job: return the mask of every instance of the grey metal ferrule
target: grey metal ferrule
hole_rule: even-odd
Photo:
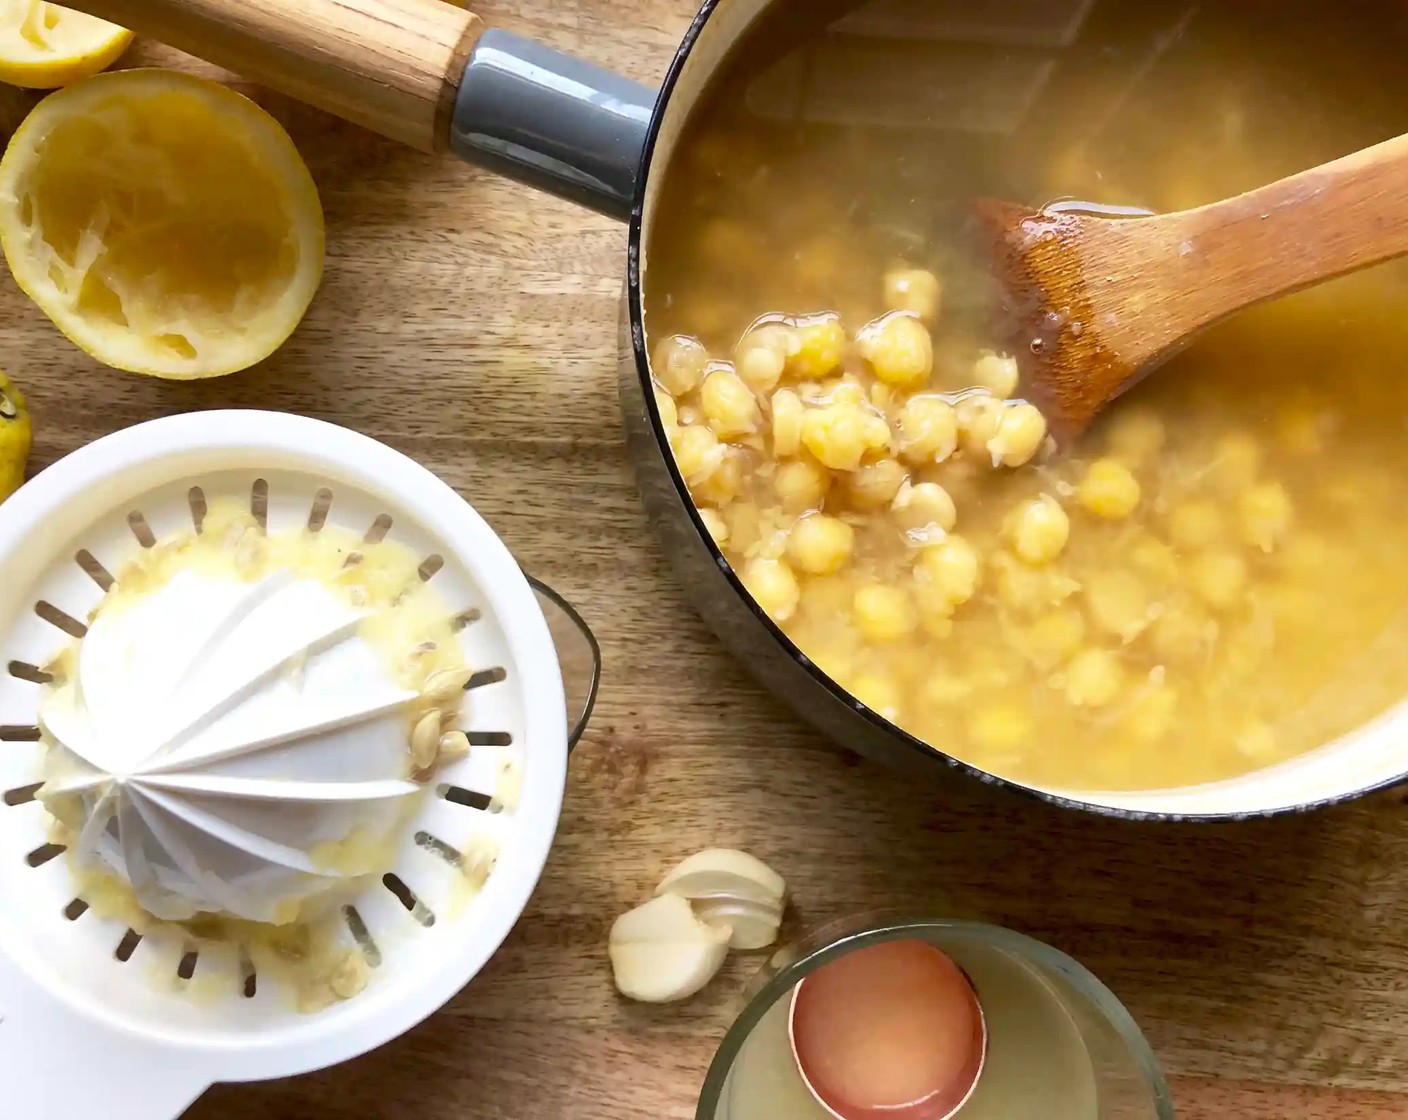
[[[629,218],[646,137],[656,98],[655,90],[516,35],[498,30],[486,31],[470,56],[457,97],[450,129],[450,147],[461,158],[621,220]]]

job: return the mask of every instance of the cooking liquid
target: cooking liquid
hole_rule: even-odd
[[[1071,541],[1054,569],[1080,586],[1048,619],[1016,608],[989,566],[976,598],[957,612],[951,641],[917,636],[874,648],[847,630],[850,600],[825,580],[802,580],[800,608],[782,625],[794,642],[845,687],[879,676],[901,696],[896,722],[934,746],[1008,777],[1060,790],[1162,788],[1216,781],[1291,758],[1355,729],[1408,694],[1408,531],[1398,480],[1408,476],[1408,381],[1397,368],[1408,347],[1408,267],[1397,261],[1240,314],[1207,334],[1113,407],[1062,467],[984,473],[971,485],[950,462],[933,473],[958,501],[958,531],[993,557],[1004,517],[1021,501],[1049,490],[1072,511]],[[985,196],[1040,206],[1072,198],[1088,209],[1166,211],[1211,203],[1408,131],[1408,5],[1391,0],[1241,0],[1237,3],[989,0],[778,0],[710,86],[670,163],[649,248],[645,318],[651,344],[675,332],[697,336],[722,360],[758,315],[836,310],[852,333],[884,311],[880,278],[895,262],[932,270],[943,282],[943,308],[934,331],[936,382],[950,383],[1003,334],[1002,297],[970,239],[969,200]],[[1084,461],[1108,453],[1121,419],[1142,408],[1161,424],[1163,447],[1138,468],[1144,498],[1129,519],[1105,522],[1081,514],[1070,498]],[[1068,701],[1060,664],[1045,666],[1031,635],[1055,622],[1084,628],[1083,643],[1113,657],[1130,686],[1111,707],[1083,708]],[[1247,547],[1237,504],[1261,482],[1285,489],[1293,524],[1278,548]],[[853,577],[901,586],[915,562],[888,525],[859,530]],[[1130,589],[1149,596],[1148,613],[1111,638],[1097,591]],[[778,503],[765,463],[748,466],[735,505],[770,513]],[[1198,563],[1247,576],[1222,605],[1199,604]],[[835,485],[825,512],[850,516],[844,493]],[[724,556],[741,570],[748,553],[725,542]],[[995,737],[991,727],[1035,730]]]
[[[957,938],[939,947],[966,972],[980,1001],[987,1025],[988,1053],[974,1093],[955,1115],[960,1120],[1147,1120],[1155,1115],[1151,1107],[1122,1092],[1103,1093],[1092,1051],[1082,1027],[1080,1009],[1073,996],[1030,963],[999,947]],[[718,1120],[834,1120],[808,1091],[793,1060],[788,1037],[788,997],[784,996],[767,1012],[741,1050],[725,1088]]]

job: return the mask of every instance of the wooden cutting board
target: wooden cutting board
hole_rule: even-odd
[[[824,743],[754,685],[684,605],[640,510],[622,443],[615,389],[616,327],[623,272],[624,230],[600,218],[453,163],[417,155],[306,109],[257,92],[292,132],[319,183],[328,215],[328,277],[307,322],[281,352],[256,371],[208,384],[165,384],[100,369],[65,342],[5,277],[0,283],[0,360],[32,396],[38,468],[104,433],[159,415],[209,407],[263,407],[307,413],[350,426],[408,452],[458,487],[505,538],[525,566],[567,593],[598,631],[607,671],[593,728],[575,755],[561,831],[541,887],[508,943],[474,984],[417,1031],[359,1062],[287,1083],[215,1088],[189,1114],[195,1120],[676,1120],[692,1117],[698,1088],[745,978],[759,962],[738,958],[704,995],[680,1007],[639,1008],[614,997],[603,946],[610,921],[645,896],[667,866],[704,845],[744,846],[786,873],[805,921],[881,906],[979,914],[1050,940],[1091,966],[1129,1005],[1169,1070],[1181,1116],[1193,1120],[1386,1120],[1408,1114],[1408,801],[1398,792],[1305,818],[1214,827],[1143,827],[1069,815],[963,784],[917,786]],[[652,82],[658,80],[692,11],[692,0],[494,0],[478,5],[489,20]],[[158,47],[141,45],[127,61],[195,66]]]

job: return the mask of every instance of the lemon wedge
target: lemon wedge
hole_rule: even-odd
[[[20,287],[73,342],[94,358],[114,368],[171,379],[210,378],[249,367],[275,351],[300,323],[321,281],[324,252],[323,215],[314,181],[285,130],[254,102],[215,82],[174,71],[144,69],[97,75],[49,96],[20,124],[0,161],[0,247]]]
[[[20,487],[24,480],[26,463],[31,445],[31,420],[23,394],[4,374],[0,371],[0,500],[6,498]]]
[[[111,23],[40,0],[0,0],[0,82],[36,89],[55,89],[98,73],[117,59],[131,42],[132,33]]]

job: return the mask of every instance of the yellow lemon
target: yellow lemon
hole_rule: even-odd
[[[20,287],[84,352],[115,368],[172,379],[213,377],[243,369],[268,356],[286,340],[305,314],[321,280],[324,254],[323,216],[315,184],[286,131],[254,102],[217,83],[170,70],[130,70],[95,76],[49,96],[22,122],[0,161],[0,247]]]
[[[0,0],[0,82],[36,89],[53,89],[73,83],[103,70],[119,57],[132,40],[132,33],[111,23],[40,0]]]
[[[24,481],[26,463],[31,445],[31,420],[23,395],[4,374],[0,371],[0,501],[16,491]]]

